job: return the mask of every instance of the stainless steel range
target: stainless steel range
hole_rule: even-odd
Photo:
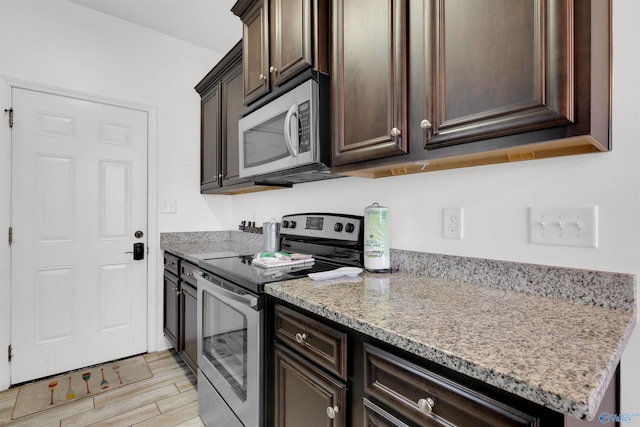
[[[281,219],[281,249],[285,252],[311,254],[315,260],[312,264],[265,268],[253,264],[254,253],[225,258],[205,259],[199,262],[200,271],[196,271],[198,286],[198,378],[199,413],[206,426],[234,426],[255,427],[265,425],[264,397],[267,389],[264,379],[264,365],[269,362],[263,340],[265,335],[264,286],[268,283],[305,277],[310,273],[322,272],[345,266],[362,267],[364,218],[360,216],[326,213],[288,214]]]

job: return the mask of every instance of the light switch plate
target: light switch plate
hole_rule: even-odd
[[[159,212],[161,213],[174,214],[177,212],[177,203],[176,199],[161,199],[160,202],[160,207]]]
[[[529,241],[531,244],[563,246],[598,248],[597,206],[580,206],[578,207],[529,207]]]

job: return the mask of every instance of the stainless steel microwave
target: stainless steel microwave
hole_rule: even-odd
[[[328,76],[316,72],[306,74],[291,82],[289,86],[283,88],[271,98],[249,112],[239,120],[239,149],[240,177],[249,178],[257,182],[272,183],[297,183],[339,177],[330,173],[330,144],[329,135],[330,123],[328,98],[329,94]]]

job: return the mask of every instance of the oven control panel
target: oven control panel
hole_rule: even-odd
[[[314,213],[308,213],[304,214],[283,215],[280,230],[281,235],[297,236],[302,238],[309,237],[339,240],[357,242],[363,232],[364,222],[364,218],[360,216],[340,214]]]

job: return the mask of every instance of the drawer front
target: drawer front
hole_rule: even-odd
[[[302,314],[280,305],[275,305],[274,316],[275,337],[290,348],[332,373],[345,380],[347,376],[347,338],[346,334],[314,320]]]
[[[173,274],[177,276],[180,276],[179,267],[180,262],[180,258],[166,252],[164,254],[164,266],[165,270],[169,271]]]
[[[374,404],[365,398],[363,399],[364,417],[364,427],[411,427],[404,423],[378,406]]]
[[[193,286],[193,287],[197,288],[197,282],[194,273],[194,269],[197,269],[197,266],[185,260],[181,260],[180,267],[180,275],[181,279],[187,282]]]
[[[457,383],[425,369],[401,358],[365,343],[365,393],[386,404],[389,408],[403,416],[421,425],[490,427],[509,426],[537,426],[539,420]]]

